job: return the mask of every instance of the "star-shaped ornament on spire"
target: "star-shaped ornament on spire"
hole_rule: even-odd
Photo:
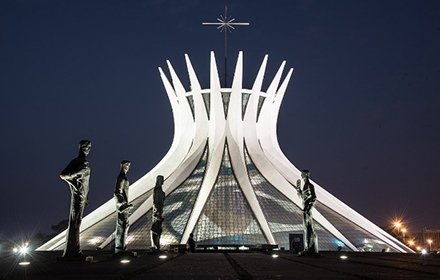
[[[232,30],[236,30],[234,26],[248,26],[251,24],[247,22],[235,22],[235,18],[231,18],[233,17],[227,15],[227,6],[225,6],[225,14],[220,16],[217,20],[219,22],[204,22],[201,24],[206,25],[218,25],[217,29],[218,29],[222,32],[226,29],[227,31],[232,32]]]
[[[233,18],[227,14],[227,7],[225,4],[225,13],[218,18],[217,19],[218,22],[203,22],[202,25],[209,25],[218,26],[217,29],[219,29],[222,33],[224,30],[224,86],[227,87],[227,49],[228,51],[227,44],[227,35],[228,31],[231,32],[236,29],[235,28],[234,26],[248,26],[251,24],[247,22],[235,22],[235,18]]]

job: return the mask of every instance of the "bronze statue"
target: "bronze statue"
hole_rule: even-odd
[[[116,203],[117,220],[116,223],[115,246],[115,254],[123,254],[126,250],[126,240],[127,234],[129,227],[129,215],[132,208],[132,204],[128,204],[128,197],[129,181],[127,177],[127,174],[130,168],[131,162],[126,160],[121,162],[121,167],[120,172],[117,178],[115,190],[114,195]]]
[[[312,213],[313,208],[316,201],[316,195],[315,191],[314,186],[310,181],[310,171],[306,170],[302,170],[301,175],[302,179],[304,182],[303,188],[301,190],[301,179],[297,179],[297,187],[298,195],[302,198],[303,202],[303,213],[304,235],[304,251],[300,254],[307,256],[315,256],[319,255],[318,250],[318,243],[317,236],[314,229]]]
[[[60,173],[60,178],[68,183],[71,193],[71,202],[68,228],[66,238],[66,244],[63,256],[64,259],[85,259],[80,249],[79,232],[84,209],[87,203],[89,190],[90,168],[87,158],[91,148],[91,142],[88,140],[81,140],[79,144],[79,155],[69,163],[65,169]]]
[[[163,216],[162,218],[165,196],[165,192],[161,189],[164,181],[164,177],[162,175],[158,175],[156,179],[156,184],[153,193],[153,213],[152,217],[151,236],[151,242],[153,247],[156,251],[160,250],[160,238],[162,231],[162,226]]]

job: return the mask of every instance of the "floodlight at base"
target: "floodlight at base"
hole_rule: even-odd
[[[422,255],[426,255],[427,254],[427,250],[426,249],[422,249],[421,252]]]
[[[128,259],[122,259],[121,258],[120,263],[125,264],[132,262]]]
[[[167,259],[167,256],[165,255],[159,255],[159,259]]]
[[[20,262],[19,265],[22,266],[26,266],[30,265],[30,262],[26,261],[22,261],[24,262]]]
[[[348,257],[345,255],[341,255],[340,258],[342,260],[346,260]]]
[[[272,258],[278,258],[280,256],[277,254],[272,254],[272,256],[271,254]]]
[[[25,243],[25,244],[20,247],[19,247],[17,252],[18,252],[23,255],[26,255],[29,251],[28,243]],[[14,247],[14,253],[15,251],[16,247],[15,249]]]

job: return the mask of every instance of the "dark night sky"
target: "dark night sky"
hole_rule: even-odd
[[[214,50],[220,63],[223,53],[223,36],[213,27],[202,27],[201,21],[214,21],[223,11],[223,1],[181,0],[124,1],[2,0],[0,4],[0,73],[1,177],[0,234],[4,236],[26,235],[40,231],[50,233],[50,225],[68,217],[70,192],[57,175],[77,153],[77,142],[83,138],[91,139],[93,144],[90,156],[92,171],[89,212],[111,198],[120,160],[129,158],[133,163],[129,177],[133,182],[155,166],[171,145],[173,130],[171,109],[157,69],[166,66],[165,60],[170,59],[181,77],[187,77],[183,54],[189,54],[203,87],[209,87],[209,51]],[[229,12],[240,21],[250,21],[252,26],[240,28],[230,35],[231,73],[239,50],[244,50],[245,87],[250,87],[264,55],[269,54],[266,87],[284,58],[296,70],[281,108],[278,128],[280,145],[287,156],[297,167],[311,169],[313,179],[357,211],[379,225],[386,225],[395,215],[404,215],[411,231],[423,227],[440,228],[439,186],[440,152],[440,1],[375,1],[275,0],[271,1],[229,0]]]

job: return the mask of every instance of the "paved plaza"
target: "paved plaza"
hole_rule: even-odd
[[[440,279],[440,254],[423,255],[417,254],[323,252],[321,257],[317,258],[298,257],[287,252],[277,252],[275,256],[271,253],[253,252],[207,252],[179,254],[166,254],[167,258],[161,258],[157,255],[150,255],[145,252],[140,252],[138,256],[125,264],[112,258],[110,254],[103,252],[85,252],[93,257],[93,261],[85,262],[70,262],[56,261],[61,252],[38,252],[29,257],[30,265],[22,266],[18,264],[20,260],[14,254],[2,256],[0,264],[0,279],[137,279],[304,279]],[[346,259],[340,257],[345,255]]]

